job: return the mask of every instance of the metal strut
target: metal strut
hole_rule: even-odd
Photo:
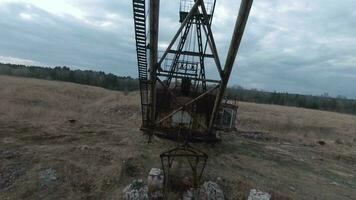
[[[205,78],[205,74],[204,57],[203,46],[201,30],[201,25],[199,21],[201,20],[197,21],[196,26],[197,28],[198,48],[200,56],[199,57],[200,67],[200,71],[199,78],[203,79],[202,84],[203,91],[205,91],[207,90]]]
[[[177,50],[177,53],[176,53],[174,58],[172,62],[170,73],[171,76],[173,76],[173,75],[176,70],[180,56],[186,41],[188,34],[190,30],[190,28],[192,24],[193,19],[190,19],[187,24],[183,34],[180,41],[179,42]],[[167,85],[169,88],[172,78],[173,77],[168,77],[167,80]]]
[[[241,41],[244,31],[248,18],[253,1],[254,0],[242,0],[240,6],[239,12],[235,25],[233,35],[231,40],[229,49],[224,68],[223,72],[222,81],[220,87],[220,89],[215,100],[214,107],[213,106],[212,116],[209,123],[209,129],[212,130],[214,125],[214,122],[216,118],[217,114],[219,108],[225,92],[232,70]]]

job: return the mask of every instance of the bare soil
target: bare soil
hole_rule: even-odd
[[[123,188],[134,179],[141,178],[146,180],[150,167],[160,167],[159,154],[175,145],[174,142],[154,137],[151,143],[147,143],[147,137],[140,132],[140,119],[139,96],[137,92],[126,94],[100,88],[62,82],[0,76],[0,199],[120,199]],[[356,199],[356,116],[297,108],[240,102],[238,130],[233,132],[221,132],[222,142],[217,144],[192,144],[209,154],[209,158],[204,180],[213,180],[221,185],[228,199],[246,199],[250,189],[255,188],[271,193],[273,199]]]

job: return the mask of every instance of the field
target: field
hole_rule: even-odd
[[[155,137],[149,145],[145,136],[139,131],[140,123],[139,96],[137,92],[123,93],[89,86],[53,81],[0,76],[0,199],[120,199],[122,189],[135,178],[146,179],[149,168],[160,167],[159,153],[172,147],[173,142]],[[218,182],[225,192],[227,199],[244,199],[252,187],[271,193],[274,199],[328,199],[332,200],[356,199],[356,116],[320,111],[271,105],[266,105],[240,102],[238,130],[233,132],[222,132],[222,142],[217,144],[192,144],[210,154],[204,180],[212,180]]]

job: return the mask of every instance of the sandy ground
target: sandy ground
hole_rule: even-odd
[[[61,82],[0,76],[0,199],[120,199],[122,189],[134,179],[141,178],[145,180],[150,167],[160,167],[159,153],[174,146],[174,142],[154,137],[152,143],[147,144],[147,138],[139,130],[140,118],[138,93],[133,92],[126,95],[120,92],[110,91],[100,88]],[[288,107],[247,103],[240,103],[238,131],[221,133],[223,141],[218,144],[192,144],[210,154],[204,180],[214,180],[221,185],[228,199],[246,199],[249,189],[256,188],[272,193],[272,199],[356,199],[356,116]]]

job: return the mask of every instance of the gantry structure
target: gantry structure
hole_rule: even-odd
[[[178,21],[179,27],[163,52],[158,50],[159,38],[159,20],[160,0],[147,0],[147,5],[145,0],[133,0],[135,34],[142,115],[142,130],[151,134],[155,134],[178,140],[181,136],[185,140],[199,140],[210,141],[219,140],[216,131],[223,120],[234,120],[237,114],[233,112],[226,116],[222,102],[244,31],[253,0],[242,0],[238,14],[226,60],[224,65],[221,61],[212,29],[212,24],[217,0],[180,0],[179,17]],[[208,78],[208,72],[213,73],[212,78]]]

